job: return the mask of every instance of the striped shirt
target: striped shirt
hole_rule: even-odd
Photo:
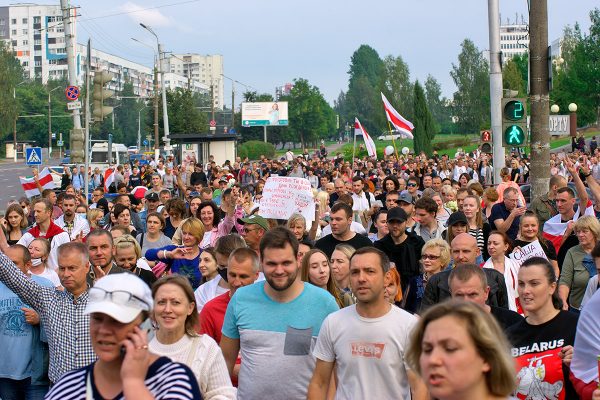
[[[468,233],[476,239],[478,248],[483,252],[485,248],[486,244],[484,240],[483,229],[479,228],[475,228],[475,229],[470,228],[468,232]]]
[[[199,388],[193,373],[188,367],[182,364],[172,362],[168,357],[160,357],[150,365],[145,378],[145,386],[157,400],[164,399],[191,400],[202,399]],[[56,383],[46,395],[45,400],[70,400],[103,399],[96,386],[93,371],[94,363],[66,374]],[[91,396],[86,398],[87,375],[90,374]],[[114,398],[116,400],[125,399],[124,395],[121,393]]]
[[[39,313],[48,338],[50,363],[48,375],[51,382],[57,382],[60,377],[67,372],[89,364],[96,359],[91,343],[90,334],[89,316],[83,314],[88,298],[87,290],[76,299],[69,291],[59,291],[54,288],[44,287],[27,278],[4,253],[0,253],[0,279],[6,286],[20,297],[23,302],[28,304]]]

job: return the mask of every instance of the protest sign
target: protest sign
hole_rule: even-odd
[[[264,185],[258,214],[266,218],[289,219],[293,213],[301,213],[308,223],[315,219],[315,202],[313,198],[312,189],[311,185],[308,179],[295,177],[269,177]]]
[[[520,266],[524,261],[533,257],[541,257],[547,259],[546,255],[538,240],[530,243],[513,252],[510,256],[510,258],[517,262]]]

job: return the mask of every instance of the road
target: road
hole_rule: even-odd
[[[12,200],[17,200],[25,194],[19,180],[19,176],[24,176],[31,175],[31,168],[29,167],[23,162],[16,163],[4,161],[0,163],[0,209],[3,213],[6,207],[8,202]]]

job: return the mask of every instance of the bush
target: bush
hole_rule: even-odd
[[[238,156],[243,159],[247,157],[251,160],[258,160],[262,154],[263,155],[268,158],[272,159],[275,155],[275,146],[271,143],[266,143],[261,141],[257,141],[253,140],[238,145]]]

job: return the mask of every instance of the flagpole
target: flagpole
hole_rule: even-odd
[[[356,140],[356,127],[355,125],[353,136],[354,137],[353,144],[353,150],[351,164],[352,167],[350,168],[354,169],[355,152]],[[356,125],[356,122],[355,123]]]
[[[397,161],[398,163],[399,159],[397,148],[395,143],[394,134],[391,128],[391,125],[389,119],[387,121],[390,132],[392,139],[394,149]]]

